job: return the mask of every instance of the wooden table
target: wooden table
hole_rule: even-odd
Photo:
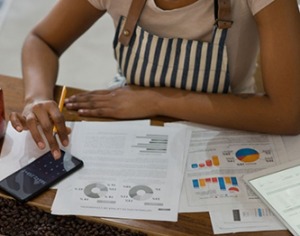
[[[150,221],[142,220],[120,219],[113,219],[94,217],[80,217],[92,221],[104,223],[122,228],[141,231],[146,233],[149,235],[169,235],[173,236],[194,235],[200,236],[209,235],[213,235],[213,233],[209,214],[205,212],[206,213],[180,213],[179,218],[177,222],[172,222]],[[15,111],[22,112],[23,96],[23,87],[22,80],[15,78],[0,75],[0,86],[3,90],[5,103],[6,121],[8,119],[10,112]],[[55,190],[50,190],[28,203],[29,204],[38,207],[48,212],[49,212],[56,192]],[[236,233],[235,236],[253,236],[257,235],[270,236],[276,235],[277,236],[287,236],[292,235],[287,231],[267,231],[264,232]],[[72,121],[83,120],[74,112],[63,110],[66,120]],[[78,92],[81,90],[70,88],[69,87],[67,96]],[[162,118],[153,119],[153,124],[159,124],[166,120]],[[56,98],[57,98],[61,90],[61,86],[57,86],[55,90]],[[9,197],[3,194],[0,194],[3,197]],[[225,234],[229,236],[233,234]]]

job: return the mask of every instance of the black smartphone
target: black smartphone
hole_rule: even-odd
[[[62,157],[56,161],[50,151],[38,158],[22,168],[0,181],[0,189],[2,190],[16,199],[22,202],[25,202],[35,197],[41,193],[48,189],[53,185],[63,179],[83,166],[83,161],[62,150],[61,149]]]

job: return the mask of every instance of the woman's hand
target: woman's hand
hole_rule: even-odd
[[[68,135],[71,130],[66,127],[64,118],[59,110],[57,105],[55,101],[51,100],[47,100],[43,101],[39,101],[28,104],[24,107],[22,114],[13,111],[10,115],[10,120],[13,126],[18,132],[22,132],[24,130],[29,130],[33,138],[37,145],[40,149],[44,149],[46,146],[46,142],[48,143],[51,151],[55,159],[60,158],[61,154],[59,146],[55,136],[53,132],[54,125],[57,129],[57,133],[61,142],[63,146],[67,146],[69,142]],[[44,136],[46,140],[42,137]]]
[[[65,105],[67,109],[74,110],[78,111],[78,114],[82,116],[93,117],[107,117],[119,119],[128,119],[150,117],[158,114],[157,113],[158,99],[160,95],[153,89],[141,88],[135,89],[135,86],[128,86],[120,88],[113,90],[100,90],[83,93],[76,95],[74,95],[69,98],[65,100]]]

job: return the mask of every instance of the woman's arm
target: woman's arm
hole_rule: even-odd
[[[30,32],[25,41],[22,52],[22,66],[25,94],[25,106],[22,114],[12,113],[10,119],[14,127],[19,131],[29,129],[34,139],[40,148],[45,148],[45,143],[38,129],[38,125],[42,128],[53,153],[57,157],[61,156],[56,139],[53,136],[53,124],[57,127],[59,137],[64,145],[68,145],[68,131],[65,125],[64,119],[53,99],[53,91],[57,78],[59,63],[58,61],[61,54],[78,38],[98,19],[105,13],[96,9],[86,0],[60,0],[43,20]]]
[[[162,115],[205,124],[251,131],[279,134],[300,134],[300,128],[300,16],[296,1],[277,0],[258,13],[255,17],[259,30],[261,46],[261,58],[264,87],[266,91],[265,95],[206,94],[197,93],[169,88],[140,88],[136,91],[133,86],[112,91],[96,91],[72,97],[66,100],[66,108],[77,110],[82,116],[90,116],[123,118],[138,118]]]
[[[74,1],[70,0],[57,1],[57,3],[45,18],[40,22],[35,27],[29,34],[24,43],[22,54],[22,67],[26,94],[24,99],[29,100],[37,98],[36,93],[40,96],[52,99],[52,90],[48,88],[53,88],[57,77],[58,67],[58,59],[61,54],[78,38],[104,13],[97,10],[86,0],[78,0]],[[43,87],[43,91],[37,91],[35,84],[46,83]],[[34,89],[33,95],[29,92]],[[46,94],[46,96],[41,95],[38,93]]]
[[[178,107],[182,109],[178,114],[182,118],[208,124],[253,131],[282,134],[300,134],[300,16],[296,0],[292,1],[277,0],[261,11],[255,16],[260,36],[261,60],[262,74],[263,82],[266,93],[264,96],[210,95],[205,95],[187,94],[179,99],[181,105],[176,105],[176,99],[170,98],[161,100],[163,109],[169,106]],[[175,115],[176,109],[169,114]],[[184,104],[190,104],[190,106],[184,106]]]

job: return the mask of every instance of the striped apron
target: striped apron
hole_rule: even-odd
[[[212,42],[204,42],[179,38],[163,38],[148,32],[137,24],[128,45],[124,45],[118,40],[126,21],[126,17],[121,17],[117,27],[114,42],[114,53],[119,66],[119,73],[126,78],[127,84],[151,87],[169,87],[193,91],[209,93],[227,93],[230,89],[230,84],[228,60],[225,42],[228,28],[220,28],[215,25],[213,31]]]

